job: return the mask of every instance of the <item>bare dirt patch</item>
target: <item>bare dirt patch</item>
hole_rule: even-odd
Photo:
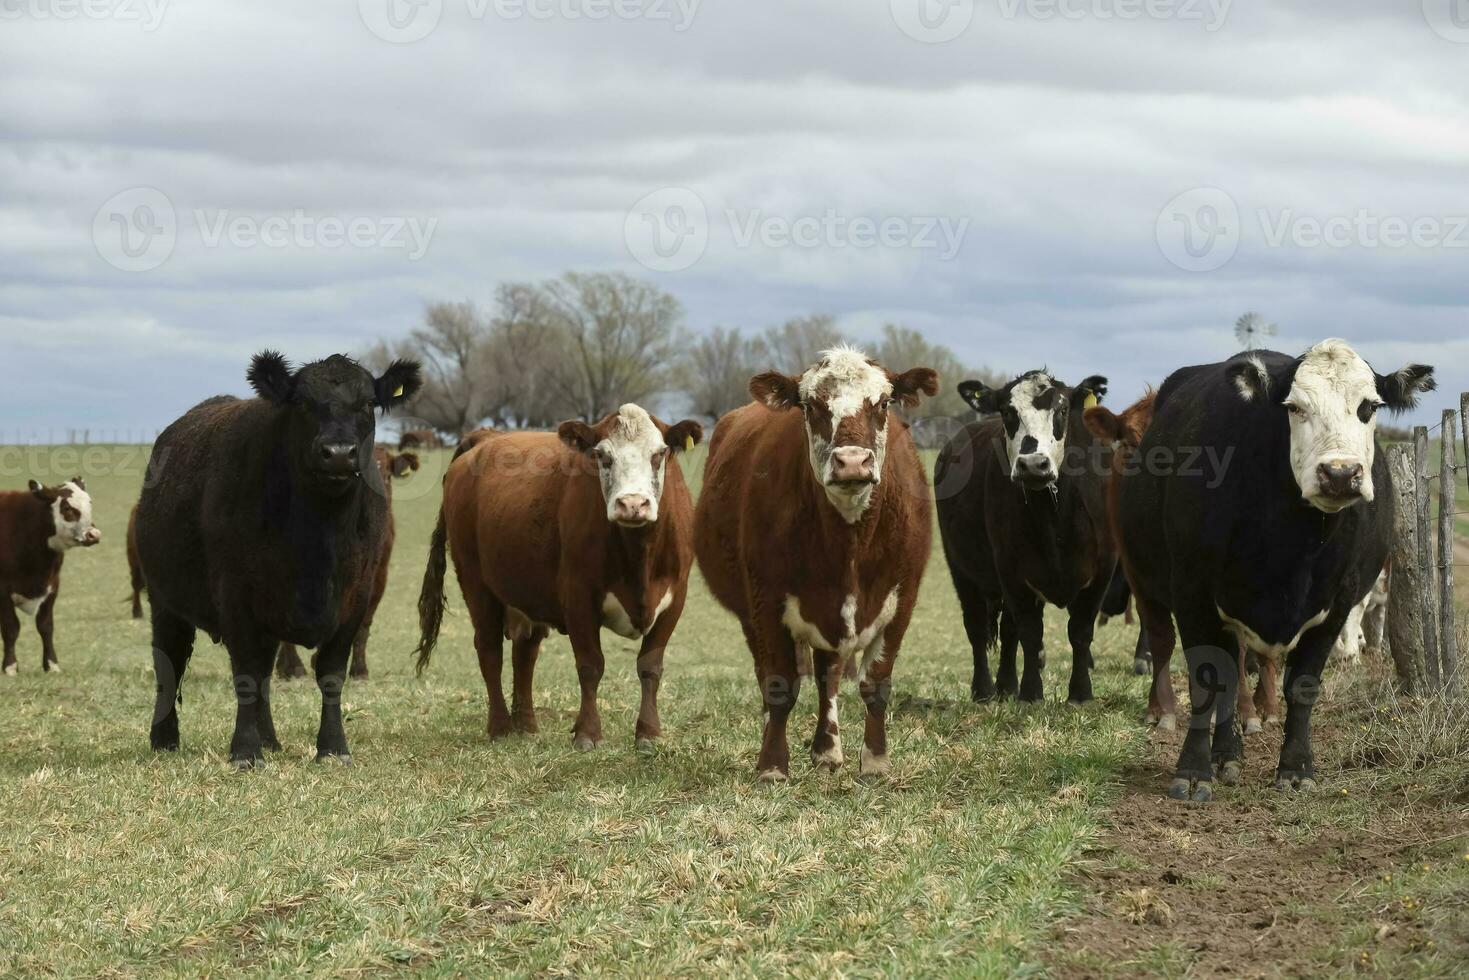
[[[1322,972],[1373,971],[1379,962],[1404,963],[1423,952],[1435,958],[1440,953],[1424,924],[1421,905],[1410,897],[1385,903],[1380,885],[1430,852],[1441,858],[1469,828],[1463,808],[1403,807],[1403,800],[1351,800],[1350,779],[1334,779],[1341,766],[1333,735],[1354,722],[1348,710],[1318,710],[1316,747],[1322,789],[1310,796],[1279,796],[1270,789],[1281,738],[1278,727],[1248,739],[1244,781],[1240,787],[1215,786],[1219,797],[1210,805],[1167,800],[1165,792],[1183,733],[1152,733],[1146,758],[1127,770],[1093,869],[1083,873],[1075,884],[1084,897],[1081,914],[1055,925],[1049,966],[1053,975],[1066,978],[1156,975],[1259,977],[1315,975]]]

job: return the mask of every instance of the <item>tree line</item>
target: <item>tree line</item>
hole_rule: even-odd
[[[570,417],[596,420],[626,402],[653,403],[682,399],[688,413],[714,419],[749,402],[747,387],[751,375],[773,369],[797,375],[816,361],[819,352],[846,341],[857,345],[895,373],[917,366],[933,367],[945,381],[941,394],[918,409],[923,417],[956,416],[968,410],[953,388],[963,377],[1003,383],[993,370],[965,366],[949,347],[928,342],[917,330],[888,323],[876,338],[845,337],[829,314],[798,317],[756,332],[720,325],[701,335],[686,330],[682,303],[650,283],[617,273],[568,273],[551,281],[501,284],[489,311],[469,301],[429,303],[421,324],[402,338],[377,342],[361,359],[376,370],[395,357],[412,357],[423,363],[425,384],[406,412],[454,439],[480,425],[514,428],[549,428]]]

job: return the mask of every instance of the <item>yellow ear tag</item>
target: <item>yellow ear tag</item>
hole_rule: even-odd
[[[1095,407],[1099,404],[1098,399],[1095,393],[1089,392],[1085,400],[1084,409],[1090,409]]]
[[[685,442],[685,451],[692,451],[695,444],[691,435],[686,435]]]
[[[393,398],[400,398],[404,395],[405,389],[405,385],[399,385],[393,393]]]

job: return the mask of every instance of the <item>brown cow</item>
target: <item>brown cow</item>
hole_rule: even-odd
[[[820,361],[798,378],[772,372],[755,376],[748,387],[756,402],[723,416],[712,439],[695,524],[695,545],[700,567],[716,599],[740,619],[753,660],[767,719],[756,771],[762,783],[789,779],[788,717],[796,703],[801,675],[814,670],[821,700],[811,754],[813,765],[835,770],[843,764],[836,699],[842,674],[855,675],[866,710],[865,739],[858,761],[862,776],[878,776],[887,765],[886,720],[891,674],[916,601],[931,544],[931,503],[925,474],[906,424],[889,412],[894,404],[911,407],[939,390],[936,372],[922,367],[895,376],[857,350],[841,347],[822,353]]]
[[[66,552],[74,547],[92,547],[101,541],[101,533],[92,522],[92,500],[81,477],[50,488],[32,480],[27,491],[0,493],[0,630],[4,647],[3,671],[9,676],[18,673],[16,648],[20,627],[16,609],[35,616],[36,627],[43,644],[43,671],[59,672],[60,668],[53,641],[54,609],[59,590],[59,577]]]
[[[642,643],[637,663],[643,693],[635,733],[637,747],[646,749],[661,732],[656,703],[665,648],[682,612],[692,563],[693,504],[674,454],[702,440],[702,425],[689,419],[669,426],[629,403],[593,426],[581,421],[563,422],[558,433],[477,431],[460,445],[444,479],[444,498],[419,601],[422,635],[417,657],[420,671],[429,663],[442,619],[447,547],[475,630],[475,645],[488,694],[488,734],[493,738],[538,730],[532,698],[532,676],[542,642],[552,628],[570,636],[581,689],[581,707],[571,732],[576,749],[591,750],[603,739],[596,694],[605,667],[600,634],[603,627]],[[502,687],[502,639],[512,640],[513,713],[507,709]]]
[[[369,675],[366,657],[366,648],[372,623],[386,589],[389,563],[395,539],[395,523],[392,512],[393,482],[395,478],[404,478],[420,468],[419,456],[410,452],[395,454],[379,445],[374,452],[374,461],[382,477],[382,484],[389,506],[386,532],[384,536],[372,594],[369,603],[366,616],[353,644],[350,672],[352,678],[366,679]],[[303,678],[308,674],[295,645],[288,643],[282,643],[279,650],[276,669],[276,676],[283,679]]]
[[[1121,493],[1123,474],[1134,464],[1135,453],[1152,421],[1156,391],[1150,387],[1143,398],[1118,415],[1101,405],[1088,409],[1083,417],[1087,426],[1099,439],[1111,442],[1115,449],[1107,494],[1108,519],[1116,542],[1123,571],[1130,584],[1133,580],[1126,543],[1121,532]],[[1137,599],[1138,614],[1152,654],[1153,677],[1145,723],[1167,730],[1176,729],[1177,705],[1170,672],[1170,663],[1176,644],[1176,634],[1171,615],[1167,610]],[[1265,713],[1266,721],[1275,722],[1279,715],[1277,673],[1275,663],[1262,661],[1254,700],[1249,699],[1246,672],[1246,658],[1241,657],[1237,704],[1247,735],[1262,731],[1261,712]]]
[[[429,429],[407,430],[400,435],[399,450],[424,449],[437,449],[443,447],[443,441],[436,431]]]

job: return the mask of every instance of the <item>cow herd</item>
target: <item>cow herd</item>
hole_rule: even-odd
[[[1071,387],[1040,369],[996,388],[965,380],[957,391],[978,414],[939,451],[931,485],[902,414],[940,391],[937,373],[922,366],[896,374],[851,347],[828,350],[799,377],[767,372],[750,379],[751,403],[720,418],[711,437],[696,506],[678,459],[705,436],[696,420],[667,424],[633,403],[597,421],[567,421],[554,433],[480,429],[460,441],[447,473],[419,601],[418,670],[428,666],[440,634],[451,558],[487,691],[490,737],[537,730],[532,679],[542,643],[552,630],[569,636],[581,691],[572,744],[587,751],[601,743],[602,628],[637,642],[641,700],[633,736],[641,750],[661,735],[657,699],[667,646],[683,611],[695,562],[715,599],[739,620],[752,657],[765,723],[755,771],[763,783],[790,779],[788,720],[806,678],[818,690],[811,763],[834,771],[844,765],[838,695],[844,677],[856,683],[865,712],[858,771],[875,777],[887,767],[886,721],[895,662],[909,629],[937,523],[973,657],[972,699],[1043,699],[1044,607],[1066,609],[1071,704],[1092,700],[1093,639],[1099,613],[1119,614],[1132,594],[1141,624],[1136,666],[1153,674],[1147,720],[1174,728],[1177,712],[1168,665],[1181,636],[1192,708],[1170,796],[1202,802],[1240,777],[1244,735],[1281,716],[1278,672],[1284,668],[1284,737],[1275,784],[1282,790],[1310,789],[1315,778],[1309,725],[1328,655],[1359,643],[1381,601],[1394,498],[1375,436],[1379,410],[1406,411],[1434,384],[1431,368],[1415,365],[1380,376],[1345,342],[1329,339],[1297,357],[1259,351],[1179,371],[1120,413],[1103,406],[1108,381],[1095,375]],[[384,589],[393,536],[390,484],[419,461],[375,447],[375,417],[411,400],[422,382],[417,364],[399,360],[378,377],[341,354],[293,369],[279,353],[257,354],[246,375],[258,398],[210,398],[161,433],[127,536],[135,617],[149,596],[157,697],[150,737],[155,750],[179,748],[179,690],[199,629],[228,649],[238,708],[229,758],[248,769],[279,745],[269,707],[272,672],[306,673],[294,647],[308,647],[322,702],[317,758],[350,761],[340,702],[347,674],[366,676],[366,636]],[[19,609],[36,615],[46,670],[57,669],[51,626],[64,554],[99,542],[84,481],[0,495],[0,615],[7,673],[14,673]],[[502,682],[504,641],[511,642],[512,687],[508,704]],[[1257,692],[1248,697],[1246,661],[1258,663]],[[436,436],[414,432],[416,448],[433,447]]]

